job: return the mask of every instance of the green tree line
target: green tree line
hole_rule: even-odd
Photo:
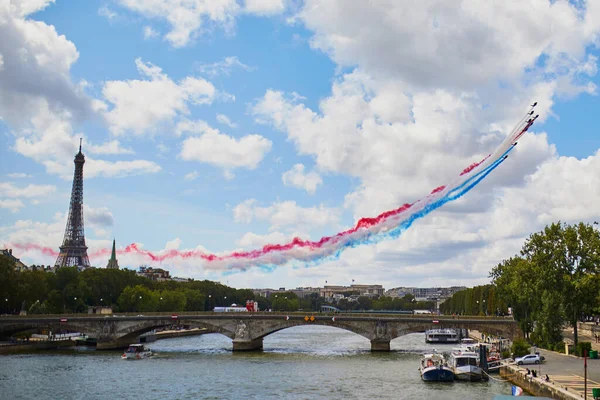
[[[573,327],[575,347],[578,343],[577,321],[584,317],[600,313],[600,233],[592,225],[582,223],[571,225],[558,222],[548,226],[542,231],[532,234],[525,242],[519,255],[505,260],[492,270],[490,276],[500,296],[512,307],[514,314],[526,336],[531,342],[546,348],[558,348],[562,346],[562,331],[566,324]]]
[[[458,292],[444,302],[440,304],[440,311],[444,314],[490,316],[498,316],[508,314],[508,306],[502,297],[498,295],[497,291],[494,285],[489,284],[466,289]]]
[[[119,312],[186,311],[200,311],[211,310],[216,306],[227,306],[233,303],[245,305],[246,300],[257,300],[261,309],[271,308],[269,300],[255,295],[250,289],[234,289],[216,282],[205,280],[201,281],[191,280],[186,282],[168,281],[155,281],[136,275],[135,271],[124,269],[120,270],[110,269],[88,269],[80,271],[75,267],[63,267],[53,273],[38,269],[16,271],[10,259],[5,256],[0,256],[0,314],[15,314],[23,310],[33,313],[62,313],[87,312],[89,306],[108,306]]]
[[[456,293],[439,307],[444,314],[482,315],[507,314],[509,306],[514,316],[529,342],[548,349],[564,349],[562,331],[567,326],[573,327],[575,347],[579,350],[578,341],[577,322],[587,316],[600,314],[600,232],[591,225],[582,223],[571,225],[558,222],[545,227],[542,231],[531,234],[522,247],[519,255],[505,260],[491,270],[490,275],[493,284],[472,288]]]

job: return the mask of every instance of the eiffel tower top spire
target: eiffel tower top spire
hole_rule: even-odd
[[[83,166],[85,162],[85,158],[81,150],[82,144],[81,137],[79,150],[74,159],[75,168],[72,189],[68,219],[62,246],[60,246],[60,252],[54,267],[75,266],[82,268],[91,267],[87,253],[87,247],[85,243],[83,209]]]
[[[115,239],[113,239],[113,243],[112,248],[111,257],[109,260],[106,268],[109,269],[119,269],[118,260],[117,262],[116,256],[116,252]]]

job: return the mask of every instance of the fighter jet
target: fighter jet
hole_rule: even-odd
[[[537,104],[537,102],[534,102],[531,106],[531,107],[535,107]]]

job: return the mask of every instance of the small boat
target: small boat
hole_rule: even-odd
[[[76,346],[80,346],[95,347],[97,344],[97,340],[86,335],[82,335],[82,336],[77,337],[74,339],[75,343]]]
[[[145,348],[143,344],[131,344],[128,348],[122,355],[122,359],[140,359],[149,357],[154,354],[150,350]]]
[[[448,329],[430,329],[425,332],[425,339],[426,343],[456,343],[459,341],[459,337],[458,333],[455,329],[451,329],[447,328]]]
[[[449,360],[449,364],[454,373],[455,379],[459,380],[474,381],[481,381],[487,378],[484,374],[483,369],[478,364],[478,357],[477,353],[468,351],[453,351],[450,355]]]
[[[501,360],[497,359],[495,360],[488,360],[487,364],[488,372],[489,373],[499,373],[500,369],[500,367],[504,365],[504,362]]]
[[[435,353],[425,354],[423,355],[419,369],[423,381],[449,382],[454,380],[454,374],[451,368],[447,364],[442,354]]]

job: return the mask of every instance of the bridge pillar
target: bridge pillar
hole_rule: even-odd
[[[375,340],[371,340],[371,351],[376,352],[389,352],[390,350],[390,341],[388,340],[383,340],[377,339]]]
[[[263,339],[261,336],[260,338],[247,340],[237,339],[233,339],[233,351],[257,351],[263,349]]]

